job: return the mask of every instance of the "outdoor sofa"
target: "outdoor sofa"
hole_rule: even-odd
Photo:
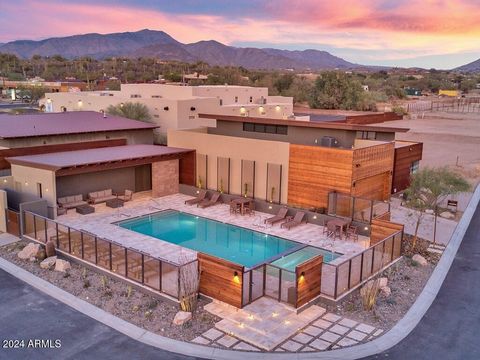
[[[108,189],[104,190],[93,192],[88,193],[88,199],[92,204],[96,204],[108,201],[109,200],[115,199],[118,197],[117,196],[113,194],[112,189]]]
[[[74,195],[63,197],[58,198],[57,201],[59,207],[67,210],[68,209],[76,208],[77,206],[86,205],[88,201],[84,201],[83,198],[82,194],[76,194],[78,195]]]

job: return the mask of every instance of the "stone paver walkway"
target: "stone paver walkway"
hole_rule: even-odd
[[[297,352],[322,351],[355,345],[359,343],[368,341],[382,334],[383,330],[331,313],[327,313],[325,309],[315,305],[298,314],[291,308],[268,298],[264,297],[240,310],[226,304],[218,302],[213,302],[205,306],[205,309],[222,318],[215,326],[193,340],[194,343],[224,348],[252,351],[276,351]]]

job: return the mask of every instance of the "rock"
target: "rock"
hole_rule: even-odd
[[[391,288],[389,286],[385,286],[380,289],[381,295],[385,297],[389,297],[391,294]]]
[[[46,254],[44,247],[40,247],[39,251],[37,252],[36,259],[41,262],[42,261],[47,257]]]
[[[450,219],[454,219],[455,217],[455,215],[448,211],[445,211],[439,214],[439,216],[443,218]]]
[[[387,287],[388,282],[388,278],[384,277],[382,277],[378,279],[379,283],[379,288],[381,289],[385,287]]]
[[[33,256],[29,258],[29,261],[32,262],[32,263],[37,261],[37,258],[34,256]]]
[[[52,257],[56,255],[55,245],[53,241],[50,240],[46,243],[45,247],[46,257]]]
[[[431,209],[426,209],[425,212],[427,214],[434,214],[434,211]]]
[[[52,256],[47,258],[40,263],[40,267],[43,269],[50,269],[54,267],[52,266],[55,266],[57,259],[57,257],[56,256]]]
[[[69,269],[71,268],[70,262],[61,259],[57,259],[55,265],[55,271],[65,272]]]
[[[26,245],[17,255],[20,259],[29,259],[32,257],[36,257],[40,249],[40,244],[30,243]]]
[[[188,321],[192,318],[192,312],[178,311],[173,320],[173,324],[178,325],[182,325]]]
[[[428,263],[426,259],[422,256],[418,254],[415,254],[412,258],[412,260],[421,266],[426,266]]]

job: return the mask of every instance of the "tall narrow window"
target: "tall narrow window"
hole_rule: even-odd
[[[41,198],[43,198],[42,185],[41,183],[37,183],[37,195]]]

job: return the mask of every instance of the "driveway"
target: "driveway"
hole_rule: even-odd
[[[193,359],[193,358],[160,350],[132,339],[48,296],[0,269],[0,360],[30,359],[28,360],[42,359],[167,359]],[[61,340],[61,348],[44,348],[3,349],[3,340],[21,340],[25,340],[26,347],[29,340]]]
[[[368,359],[396,359],[400,360],[409,359],[420,360],[424,359],[453,360],[457,359],[462,360],[480,360],[480,343],[479,339],[480,327],[480,205],[476,210],[452,265],[438,294],[432,305],[416,328],[402,341],[398,345],[379,355],[368,357]]]

